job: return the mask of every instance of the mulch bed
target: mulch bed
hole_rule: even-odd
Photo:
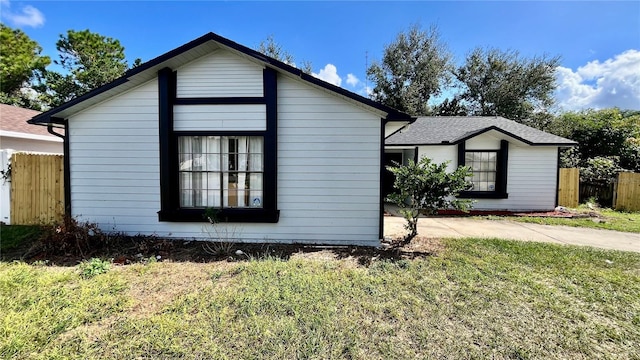
[[[379,259],[386,259],[392,261],[407,259],[422,258],[435,255],[442,247],[435,239],[415,238],[410,244],[403,247],[390,247],[382,248],[351,246],[316,246],[296,244],[271,244],[225,243],[206,241],[188,241],[137,236],[131,237],[121,236],[118,241],[101,248],[95,248],[89,253],[82,254],[47,252],[43,251],[38,241],[2,252],[1,261],[19,260],[30,263],[41,262],[63,266],[74,266],[84,260],[91,258],[109,259],[115,265],[125,265],[155,261],[194,262],[205,263],[223,261],[235,262],[256,259],[274,258],[285,260],[295,257],[325,259],[329,256],[334,259],[353,259],[363,266]]]

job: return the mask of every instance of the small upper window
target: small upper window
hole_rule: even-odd
[[[264,171],[263,150],[263,136],[180,136],[178,139],[179,157],[180,208],[263,208],[263,175]]]
[[[469,191],[481,191],[485,192],[490,191],[496,191],[497,165],[497,151],[467,151],[465,154],[465,165],[471,167],[472,176],[466,179],[472,182],[473,186]]]

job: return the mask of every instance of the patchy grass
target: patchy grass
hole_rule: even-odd
[[[0,264],[0,300],[6,310],[0,313],[0,358],[220,358],[344,358],[367,359],[409,358],[505,358],[526,359],[549,358],[585,359],[598,358],[640,358],[640,254],[492,239],[457,239],[443,241],[437,255],[410,259],[385,259],[373,253],[368,261],[325,251],[301,256],[294,255],[287,261],[273,257],[243,262],[162,262],[115,267],[110,272],[87,279],[80,278],[77,268],[31,266],[20,263]]]
[[[42,227],[31,225],[8,225],[0,224],[0,251],[4,252],[10,250],[23,246],[28,245],[37,240],[42,232]]]
[[[38,265],[34,266],[15,262],[13,263],[0,263],[0,304],[2,308],[0,326],[0,358],[37,358],[42,356],[40,350],[52,342],[59,341],[64,332],[82,325],[97,321],[126,307],[129,300],[124,293],[126,283],[120,276],[114,275],[97,276],[91,281],[84,281],[71,269],[49,267]]]
[[[509,216],[511,217],[499,217],[491,216],[485,218],[494,219],[506,219],[521,222],[548,225],[561,225],[577,227],[583,227],[618,231],[636,233],[640,233],[640,212],[624,212],[607,209],[602,209],[598,211],[602,218],[579,218],[525,217]]]

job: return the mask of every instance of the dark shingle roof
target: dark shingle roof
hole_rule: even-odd
[[[530,127],[502,117],[420,117],[414,122],[386,139],[385,145],[423,145],[456,144],[490,130],[495,130],[530,145],[575,146],[576,142]]]

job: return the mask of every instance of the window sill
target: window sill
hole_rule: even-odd
[[[277,223],[279,219],[280,210],[247,208],[242,209],[236,208],[230,208],[226,209],[222,209],[217,212],[217,217],[219,222],[260,223]],[[159,211],[158,214],[159,221],[164,222],[210,222],[205,217],[205,209],[186,209],[182,208],[171,211]]]
[[[461,192],[458,196],[458,198],[473,199],[508,199],[508,193],[504,193],[492,191],[467,191]]]

